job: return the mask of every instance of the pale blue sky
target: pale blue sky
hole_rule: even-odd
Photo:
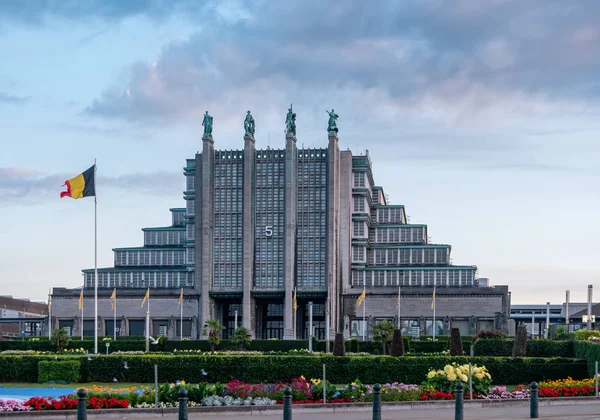
[[[60,0],[0,1],[0,293],[43,300],[50,286],[76,287],[82,284],[81,269],[93,267],[93,200],[58,199],[63,181],[83,171],[98,159],[99,267],[112,266],[112,248],[142,245],[141,227],[168,225],[170,207],[184,206],[182,166],[201,148],[201,115],[207,108],[213,116],[216,148],[242,148],[244,111],[251,109],[257,123],[257,147],[283,147],[285,110],[291,101],[298,116],[298,142],[308,147],[327,145],[325,109],[333,107],[339,115],[340,148],[371,153],[376,183],[383,186],[393,204],[405,204],[412,223],[427,223],[433,242],[452,244],[455,264],[477,264],[480,277],[489,277],[493,284],[509,284],[515,303],[563,302],[564,290],[570,287],[573,300],[585,300],[587,283],[600,286],[599,240],[600,122],[600,3],[591,0],[574,2],[498,0],[329,2],[296,0],[286,2],[117,0],[64,1]]]

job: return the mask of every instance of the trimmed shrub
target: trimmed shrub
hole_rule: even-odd
[[[396,329],[393,334],[392,340],[391,353],[390,351],[391,356],[396,357],[403,356],[404,354],[404,341],[400,329]]]
[[[584,341],[576,341],[573,343],[574,351],[576,357],[581,358],[587,360],[588,364],[588,377],[594,377],[595,373],[595,361],[600,361],[600,344],[593,343]]]
[[[451,332],[450,347],[450,355],[453,356],[464,356],[462,342],[461,340],[460,331],[458,328],[452,328]]]
[[[501,339],[506,338],[506,334],[505,333],[501,331],[483,330],[473,336],[472,341],[476,341],[478,339]]]
[[[515,340],[513,345],[512,354],[513,357],[525,357],[526,353],[527,341],[527,331],[525,325],[519,325],[517,328]]]
[[[359,346],[359,342],[356,338],[352,338],[346,342],[346,350],[349,352],[353,353],[357,353],[360,351]]]
[[[576,331],[575,330],[574,335],[576,340],[587,340],[591,337],[600,337],[600,331],[596,330],[592,330],[580,329]]]
[[[153,379],[153,365],[158,364],[161,381],[172,382],[179,380],[194,383],[208,382],[212,383],[219,382],[224,383],[235,378],[250,383],[286,381],[302,375],[308,378],[319,378],[322,374],[322,363],[326,363],[328,380],[334,383],[349,383],[358,378],[365,383],[387,382],[422,383],[430,369],[442,369],[446,365],[455,362],[461,365],[470,362],[479,366],[486,366],[496,384],[514,384],[545,380],[562,379],[570,376],[574,379],[581,379],[588,376],[586,360],[558,358],[512,358],[424,356],[418,357],[405,356],[401,357],[336,357],[329,355],[324,357],[286,356],[265,356],[243,355],[236,356],[208,355],[110,355],[88,359],[84,356],[59,356],[59,360],[71,360],[80,361],[80,382],[111,382],[115,377],[120,382],[152,383]],[[0,382],[38,382],[38,362],[49,359],[43,356],[0,356]],[[126,361],[129,369],[123,369]],[[203,369],[208,375],[202,374]]]
[[[80,373],[80,360],[69,360],[51,361],[43,360],[38,362],[38,383],[43,383],[51,381],[60,382],[73,383],[78,381]]]
[[[439,353],[449,349],[449,341],[443,340],[437,341],[437,338],[436,341],[411,341],[410,346],[410,350],[411,354],[426,353]]]
[[[345,346],[343,333],[336,333],[334,346],[333,353],[334,356],[346,356]]]
[[[526,348],[526,353],[527,357],[574,357],[575,355],[572,341],[557,341],[541,339],[534,340],[528,340]]]
[[[473,343],[474,349],[474,354],[477,356],[502,356],[506,357],[511,355],[514,343],[514,340],[508,339],[499,338],[497,339],[478,339]]]

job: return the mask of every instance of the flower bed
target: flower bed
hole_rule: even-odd
[[[48,397],[50,398],[38,397],[33,397],[26,401],[23,405],[27,406],[36,411],[51,410],[67,410],[76,409],[78,405],[78,401],[75,396],[63,396],[58,398]],[[129,401],[125,399],[111,398],[100,398],[91,396],[87,401],[87,409],[94,409],[121,408],[129,408]]]
[[[33,409],[30,407],[25,405],[21,402],[13,400],[0,400],[0,413],[3,412],[27,411],[31,411]]]

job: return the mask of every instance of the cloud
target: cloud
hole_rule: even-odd
[[[0,92],[0,105],[4,104],[15,105],[20,105],[25,103],[29,101],[31,97],[27,97],[12,95],[8,93],[1,91]]]
[[[578,2],[565,7],[563,2],[546,2],[544,8],[511,0],[480,2],[476,0],[449,2],[430,1],[417,3],[397,1],[351,2],[335,4],[299,0],[289,2],[284,9],[270,2],[253,3],[246,8],[230,6],[231,21],[217,19],[202,27],[186,41],[166,45],[154,63],[137,63],[130,68],[127,83],[109,87],[85,108],[87,115],[160,124],[185,119],[197,119],[204,109],[218,110],[226,121],[233,117],[226,111],[234,104],[265,102],[267,98],[276,102],[257,106],[267,114],[293,100],[300,103],[305,98],[325,99],[329,104],[341,103],[344,98],[352,100],[353,108],[366,112],[378,122],[381,108],[361,99],[377,94],[388,103],[387,115],[409,109],[433,118],[474,121],[489,110],[495,118],[509,119],[514,116],[537,114],[563,107],[559,112],[584,108],[597,109],[600,87],[596,76],[600,66],[600,35],[593,20],[594,10],[600,13],[600,2]],[[224,17],[227,13],[214,7],[206,7],[203,12]],[[175,2],[172,8],[183,7],[188,4]]]
[[[1,203],[5,205],[24,204],[39,204],[50,199],[59,198],[59,192],[64,190],[63,184],[65,180],[71,178],[74,174],[47,174],[32,169],[19,167],[0,167],[0,194],[3,198]],[[130,193],[153,195],[170,194],[182,188],[182,182],[180,174],[173,172],[157,172],[123,174],[119,176],[112,177],[98,176],[98,183],[104,187],[116,190],[125,190]]]

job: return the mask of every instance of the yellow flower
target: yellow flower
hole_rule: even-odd
[[[447,365],[444,367],[444,371],[448,374],[453,372],[454,370],[454,369],[451,365]]]
[[[302,380],[306,380],[304,376],[303,375],[300,377]]]
[[[442,370],[438,370],[437,373],[438,377],[443,377],[445,376],[445,372]]]
[[[461,378],[463,382],[467,382],[468,380],[468,376],[463,374],[461,377]]]
[[[449,373],[451,374],[448,374],[447,379],[450,381],[456,381],[457,379],[457,375],[453,373]]]
[[[483,379],[484,376],[485,375],[479,372],[475,374],[474,373],[475,378],[479,379]]]
[[[431,379],[435,377],[436,373],[435,371],[430,371],[427,375],[428,378]]]

